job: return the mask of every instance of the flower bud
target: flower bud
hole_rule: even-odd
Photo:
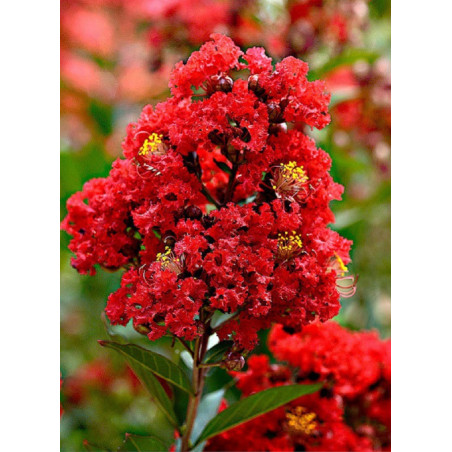
[[[269,128],[269,134],[274,135],[278,135],[280,132],[285,133],[287,132],[287,124],[284,122],[276,124],[273,123],[270,123]]]
[[[226,359],[223,362],[223,367],[228,370],[231,371],[238,371],[242,370],[245,364],[245,359],[240,353],[236,352],[231,352],[226,355]]]
[[[226,77],[221,77],[218,82],[218,90],[226,93],[232,91],[233,83],[233,79],[228,76],[224,76]]]
[[[183,218],[185,213],[184,206],[183,208],[182,206],[178,208],[174,214],[174,217],[176,222]]]
[[[209,215],[204,215],[201,220],[202,225],[205,229],[209,229],[211,227],[215,224],[216,220],[215,218]]]
[[[227,93],[232,91],[233,81],[231,77],[223,75],[216,75],[211,77],[210,81],[208,83],[208,93],[211,94],[214,92],[219,91]]]
[[[282,108],[278,102],[270,102],[267,106],[268,113],[269,117],[269,121],[272,123],[281,123],[284,121]]]
[[[203,214],[200,208],[196,206],[191,205],[185,208],[185,217],[189,219],[195,220],[200,220]]]
[[[136,331],[140,334],[142,335],[146,335],[152,330],[146,326],[147,325],[141,324],[139,325],[135,325],[133,326]]]
[[[165,245],[170,247],[174,247],[176,240],[176,239],[173,232],[171,231],[167,231],[163,240],[163,241]]]
[[[259,80],[258,75],[254,74],[256,75],[251,75],[248,79],[248,87],[251,91],[255,91],[258,87],[258,82]]]
[[[254,92],[256,96],[260,97],[261,96],[265,93],[265,91],[259,84],[259,79],[258,75],[254,74],[256,75],[251,75],[248,79],[248,89],[253,92]]]

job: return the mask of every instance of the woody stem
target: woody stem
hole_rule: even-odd
[[[224,205],[231,201],[234,191],[235,186],[235,181],[238,169],[238,164],[234,162],[229,179],[223,204]]]

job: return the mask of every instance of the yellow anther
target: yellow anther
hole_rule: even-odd
[[[147,156],[150,153],[156,153],[156,152],[161,150],[162,141],[163,135],[155,133],[152,133],[145,140],[139,151],[139,155]]]
[[[164,253],[157,253],[156,260],[161,263],[162,270],[169,270],[175,273],[180,274],[183,270],[183,264],[180,258],[176,257],[172,250],[169,246],[166,246]]]
[[[273,178],[271,179],[272,187],[277,197],[293,201],[302,188],[307,182],[309,180],[303,166],[297,166],[296,161],[291,161],[285,165],[284,163],[277,166],[273,174]]]
[[[303,246],[301,236],[297,234],[293,230],[293,235],[288,235],[290,234],[285,230],[284,235],[280,233],[278,235],[277,256],[279,260],[286,261],[300,254]]]
[[[317,427],[317,423],[315,420],[316,414],[308,411],[304,406],[298,406],[286,413],[287,427],[293,432],[298,434],[311,435],[315,431]]]

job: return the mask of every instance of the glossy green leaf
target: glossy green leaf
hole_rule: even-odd
[[[153,436],[142,436],[131,434],[126,434],[126,439],[123,444],[118,450],[118,452],[160,452],[167,451],[167,447],[157,438]]]
[[[192,370],[193,368],[193,358],[191,354],[186,350],[182,350],[180,354],[180,357],[182,361],[187,367],[188,369]]]
[[[131,360],[126,358],[127,362],[134,372],[137,377],[150,395],[158,405],[163,412],[174,427],[178,427],[178,422],[170,399],[161,384],[155,376],[141,365],[135,363]]]
[[[220,361],[223,357],[225,353],[226,352],[232,348],[233,342],[231,341],[221,341],[210,349],[207,352],[205,356],[204,362],[207,363],[212,363]]]
[[[145,369],[142,365],[131,359],[122,353],[127,363],[140,381],[143,386],[159,407],[173,426],[178,428],[178,422],[170,399],[158,379],[149,370]],[[126,338],[119,334],[113,332],[106,318],[105,314],[103,314],[102,319],[106,332],[110,338],[116,340],[119,344],[124,344]]]
[[[233,317],[235,313],[229,313],[231,314],[220,312],[222,311],[217,310],[212,317],[211,322],[211,326],[214,328],[218,327],[221,323],[223,323]]]
[[[161,355],[133,344],[120,344],[108,341],[99,341],[100,345],[113,349],[121,353],[133,362],[135,362],[139,364],[156,375],[164,379],[185,391],[192,394],[191,384],[188,378],[182,369],[167,358]]]
[[[320,389],[322,385],[320,383],[308,385],[298,385],[280,386],[268,389],[252,395],[235,403],[220,413],[208,423],[198,439],[197,444],[230,429],[268,412],[304,395],[310,394]]]

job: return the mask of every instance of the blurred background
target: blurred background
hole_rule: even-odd
[[[155,104],[168,96],[167,82],[169,73],[175,62],[185,59],[215,32],[225,33],[243,48],[262,45],[276,61],[290,55],[306,60],[311,68],[309,78],[324,78],[332,95],[331,108],[332,122],[325,130],[309,132],[333,159],[332,176],[345,187],[344,199],[331,205],[337,217],[333,228],[353,242],[351,272],[359,275],[358,288],[354,297],[345,300],[337,321],[353,329],[378,329],[384,338],[390,335],[390,134],[391,127],[390,36],[390,0],[61,0],[61,219],[66,215],[65,201],[90,178],[107,176],[112,160],[121,155],[121,143],[128,123],[137,119],[144,105]],[[101,270],[93,277],[78,275],[70,265],[69,236],[61,232],[61,356],[62,390],[61,451],[85,451],[84,441],[114,449],[121,443],[125,432],[148,434],[158,430],[162,420],[132,373],[117,356],[97,345],[97,340],[107,338],[101,318],[108,294],[118,288],[120,275]],[[153,349],[167,355],[181,354],[166,338],[152,344]],[[209,390],[215,389],[230,379],[222,369],[215,369]],[[124,332],[132,339],[143,342],[143,338],[127,327]],[[264,333],[256,353],[267,352]],[[226,395],[232,401],[239,395],[232,388]]]

